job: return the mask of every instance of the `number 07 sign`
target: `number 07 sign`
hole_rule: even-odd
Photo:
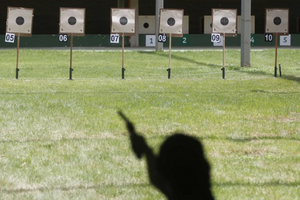
[[[119,44],[120,35],[118,34],[111,34],[110,37],[110,43],[114,43]]]

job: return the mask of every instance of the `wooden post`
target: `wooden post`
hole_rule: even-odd
[[[72,57],[73,43],[73,34],[71,34],[70,45],[70,69],[72,69],[72,59],[73,55]]]
[[[226,35],[227,34],[223,33],[223,68],[221,69],[222,71],[222,78],[225,79],[225,41]]]
[[[172,39],[172,35],[170,32],[169,41],[169,70],[171,67],[171,47]]]
[[[122,35],[122,67],[124,70],[124,32]]]
[[[274,76],[277,77],[277,61],[278,47],[278,33],[276,33],[276,34],[275,38],[276,36],[275,41],[275,65],[274,72]]]
[[[225,68],[225,32],[223,35],[223,68]]]
[[[171,77],[171,49],[172,39],[172,35],[170,32],[169,39],[169,65],[167,70],[168,72],[168,79],[172,78]]]
[[[19,65],[19,54],[20,40],[20,33],[18,33],[18,37],[17,41],[18,39],[17,44],[17,53],[16,68],[16,79],[18,79]]]
[[[72,80],[72,70],[73,72],[72,63],[73,54],[72,56],[73,46],[73,33],[71,33],[70,46],[70,69],[69,76],[69,80]]]
[[[124,39],[125,36],[123,32],[122,35],[122,79],[125,79],[125,75],[124,60],[124,42],[125,44]]]

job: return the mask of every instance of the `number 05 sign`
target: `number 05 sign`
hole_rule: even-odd
[[[15,34],[11,33],[6,33],[5,38],[5,42],[10,43],[14,43],[15,39]]]

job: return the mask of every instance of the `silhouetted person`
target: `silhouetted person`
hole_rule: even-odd
[[[159,189],[170,200],[203,200],[210,200],[214,199],[211,192],[210,173],[210,167],[204,156],[203,148],[200,142],[192,137],[177,133],[167,138],[160,148],[158,156],[155,156],[152,149],[148,145],[143,137],[136,133],[134,126],[121,112],[119,112],[120,116],[126,121],[127,128],[130,134],[130,137],[132,148],[137,157],[141,159],[144,154],[146,157],[150,182]]]

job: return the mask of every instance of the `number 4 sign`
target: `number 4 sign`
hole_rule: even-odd
[[[5,38],[5,42],[10,43],[14,43],[15,39],[15,34],[11,33],[6,33]]]

